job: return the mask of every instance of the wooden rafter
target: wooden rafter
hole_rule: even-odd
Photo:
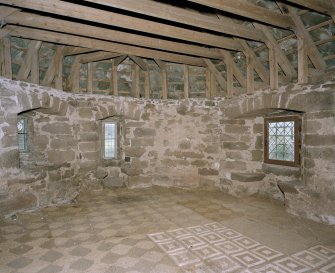
[[[81,54],[94,52],[97,50],[92,49],[77,47],[75,47],[69,46],[65,48],[63,52],[63,56],[65,57],[66,56],[71,56]]]
[[[253,93],[254,91],[254,82],[255,84],[254,77],[254,60],[252,56],[248,54],[246,54],[246,58],[247,72],[247,93]]]
[[[281,8],[287,10],[288,10],[290,16],[295,24],[296,28],[296,33],[297,37],[301,36],[308,49],[308,53],[307,51],[308,56],[315,67],[316,69],[323,70],[326,68],[326,64],[321,55],[319,51],[313,41],[310,35],[304,26],[300,18],[292,8],[286,5],[282,4],[280,4]]]
[[[269,72],[267,71],[262,63],[257,57],[255,53],[248,45],[245,41],[241,40],[239,40],[244,50],[243,50],[246,56],[248,56],[253,65],[254,69],[257,73],[258,75],[265,84],[269,84],[269,78],[270,80]]]
[[[76,56],[79,56],[80,60],[79,60],[81,64],[85,64],[87,63],[100,61],[110,59],[117,57],[121,55],[120,53],[114,53],[110,52],[98,51],[99,52],[95,52],[84,54],[80,54]]]
[[[94,63],[88,63],[87,70],[87,92],[89,93],[93,93],[93,79],[94,67]]]
[[[80,57],[78,54],[75,58],[70,70],[70,75],[68,79],[68,89],[72,91],[73,92],[77,93],[79,92],[80,84],[79,86],[80,76],[80,69],[81,65],[80,61]]]
[[[220,10],[231,13],[248,18],[253,20],[258,21],[275,26],[283,28],[292,29],[293,25],[291,18],[286,15],[280,13],[274,12],[259,6],[252,4],[245,0],[188,0],[188,1],[203,5]]]
[[[267,39],[266,44],[270,43],[270,47],[274,49],[276,53],[278,59],[278,63],[287,77],[290,79],[295,78],[297,77],[297,73],[285,54],[281,49],[278,44],[270,30],[266,26],[255,23],[255,27],[263,31]]]
[[[307,48],[304,37],[302,36],[298,36],[298,81],[299,84],[304,84],[308,82],[308,59]]]
[[[234,61],[232,56],[230,52],[223,50],[221,50],[221,53],[223,57],[226,64],[227,65],[228,65],[228,63],[232,70],[232,72],[236,79],[240,84],[242,87],[246,87],[246,79],[240,69]]]
[[[120,14],[86,7],[79,5],[57,0],[53,0],[52,2],[41,0],[27,0],[23,1],[17,0],[1,0],[1,2],[9,5],[41,11],[69,17],[117,27],[134,30],[142,32],[191,42],[223,48],[230,47],[234,44],[234,40],[227,38],[211,34],[168,25]]]
[[[274,90],[278,89],[279,85],[278,76],[278,57],[276,47],[271,44],[269,44],[269,58],[270,76],[270,87],[273,91]]]
[[[237,24],[233,22],[228,25],[222,24],[213,18],[195,12],[165,4],[147,0],[141,0],[140,6],[136,0],[86,0],[86,2],[97,3],[107,6],[145,15],[192,26],[196,26],[205,29],[231,35],[253,40],[263,40],[263,36],[261,32],[255,30],[242,25]]]
[[[130,55],[129,58],[136,64],[144,71],[146,71],[150,68],[148,68],[148,64],[145,61],[138,57]]]
[[[12,73],[11,54],[10,50],[11,48],[11,44],[10,37],[8,36],[4,37],[3,37],[0,42],[0,69],[1,75],[10,79],[12,79]]]
[[[184,99],[188,99],[189,97],[189,67],[186,65],[184,65]]]
[[[216,49],[205,48],[201,46],[184,44],[178,42],[174,42],[156,38],[146,37],[139,35],[108,29],[72,22],[56,19],[38,15],[34,15],[22,12],[17,12],[7,17],[6,21],[11,24],[23,25],[35,28],[41,28],[46,30],[57,31],[61,30],[66,33],[94,38],[135,45],[174,52],[182,53],[186,52],[190,55],[212,58],[218,58],[221,56]],[[239,44],[232,40],[228,40],[230,44],[226,43],[228,49],[239,50],[241,49]]]
[[[62,63],[64,48],[66,47],[62,46],[57,46],[56,50],[55,51],[54,56],[50,64],[49,65],[44,77],[42,81],[42,85],[44,85],[48,86],[51,84],[55,77],[57,71],[59,71],[59,67]]]
[[[98,40],[97,40],[71,35],[51,32],[47,31],[15,26],[5,26],[10,30],[12,35],[23,38],[32,39],[51,42],[56,43],[61,43],[67,45],[78,46],[85,45],[90,48],[94,48],[98,50],[114,52],[122,54],[141,56],[142,57],[151,59],[155,59],[155,58],[176,63],[181,63],[188,64],[196,66],[204,66],[202,59],[184,55],[143,48]]]
[[[334,13],[335,13],[335,6],[334,2],[331,2],[334,0],[286,0],[286,1],[305,7],[309,9],[314,10],[318,12],[330,15]]]
[[[217,82],[218,82],[221,87],[221,88],[225,90],[227,86],[227,82],[226,81],[221,74],[217,69],[213,63],[209,60],[208,59],[204,59],[204,61],[206,64],[211,73],[215,78]],[[212,84],[211,83],[211,88],[213,88]]]
[[[43,42],[34,40],[30,42],[28,50],[26,54],[25,58],[24,58],[19,71],[17,75],[17,79],[20,80],[28,80],[29,75],[31,75],[31,81],[37,84],[38,78],[39,80],[38,71],[39,68],[38,61],[39,50]]]
[[[135,66],[133,76],[133,86],[132,84],[133,93],[134,97],[139,98],[140,96],[140,68],[136,63]]]

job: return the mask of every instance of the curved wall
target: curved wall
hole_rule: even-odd
[[[181,100],[147,100],[121,97],[71,94],[31,84],[7,80],[1,77],[0,82],[0,189],[0,205],[2,215],[22,209],[42,207],[71,201],[81,190],[108,187],[126,186],[130,188],[147,187],[154,185],[182,187],[216,187],[228,193],[239,197],[257,193],[285,201],[290,212],[319,221],[334,224],[335,181],[335,118],[335,85],[333,81],[322,85],[291,85],[276,91],[260,91],[230,99],[218,98],[214,100],[199,99]],[[275,112],[283,114],[282,109],[303,112],[303,130],[302,163],[300,168],[275,166],[263,163],[263,116]],[[121,129],[119,159],[106,161],[101,158],[101,120],[111,117],[120,121]],[[18,153],[16,125],[17,117],[20,113],[28,116],[32,126],[30,150],[21,160]]]

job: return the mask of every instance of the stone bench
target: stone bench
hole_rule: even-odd
[[[265,176],[265,174],[261,173],[231,173],[231,179],[225,179],[221,180],[221,184],[222,190],[234,196],[239,197],[244,197],[252,195],[258,192],[260,187],[262,183],[261,183]]]
[[[231,173],[231,179],[234,180],[241,182],[246,182],[244,183],[253,182],[258,182],[263,180],[265,176],[265,174],[261,173]]]

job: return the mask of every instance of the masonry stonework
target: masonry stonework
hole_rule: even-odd
[[[130,188],[149,187],[153,185],[188,188],[199,187],[214,187],[238,197],[259,194],[284,201],[289,212],[318,221],[335,224],[335,136],[335,112],[335,85],[333,81],[320,85],[291,85],[275,91],[265,90],[229,99],[150,100],[98,95],[71,94],[48,88],[0,78],[0,213],[4,215],[23,209],[35,208],[70,202],[83,190],[101,190],[105,187],[119,187],[126,186]],[[263,163],[263,117],[270,115],[286,115],[299,112],[303,119],[301,167],[282,167]],[[119,121],[119,158],[105,161],[102,156],[102,121],[109,118]],[[25,115],[31,127],[28,132],[29,150],[25,153],[18,153],[16,124],[18,115]]]

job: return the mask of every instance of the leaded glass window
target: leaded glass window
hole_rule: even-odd
[[[105,159],[110,159],[117,158],[117,123],[115,122],[104,122],[103,125],[104,140],[103,155]]]
[[[269,122],[268,132],[269,136],[269,148],[268,146],[269,154],[269,159],[275,160],[279,160],[294,161],[294,121],[289,121],[287,122]]]
[[[295,165],[299,164],[299,153],[300,143],[299,139],[300,131],[300,121],[299,117],[278,117],[274,118],[265,118],[265,149],[264,153],[265,157],[264,161],[268,163],[287,165]]]
[[[28,146],[27,143],[27,119],[24,117],[18,117],[17,127],[18,135],[18,145],[19,151],[27,151]]]

